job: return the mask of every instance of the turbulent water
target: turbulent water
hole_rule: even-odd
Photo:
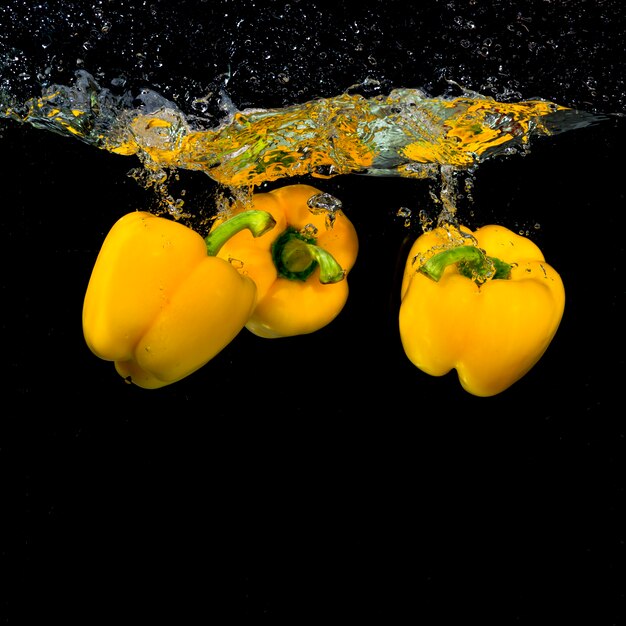
[[[521,10],[514,3],[496,2],[493,11],[476,2],[366,2],[355,7],[339,2],[332,9],[298,1],[249,3],[243,11],[227,0],[170,3],[117,1],[41,3],[12,0],[0,7],[0,117],[71,137],[117,154],[137,156],[148,171],[158,175],[166,168],[201,170],[223,186],[251,188],[264,182],[304,175],[319,177],[354,174],[418,178],[446,176],[450,169],[470,168],[490,158],[528,150],[532,139],[586,126],[624,108],[624,75],[619,71],[623,9],[615,2],[573,3],[528,2]]]
[[[203,171],[219,183],[230,187],[257,186],[264,182],[300,175],[327,177],[343,174],[398,176],[421,178],[432,176],[441,167],[468,167],[488,158],[528,146],[531,136],[552,134],[598,121],[599,117],[541,100],[506,103],[468,92],[456,97],[432,98],[416,89],[396,89],[386,96],[368,98],[347,93],[278,109],[230,110],[220,125],[210,129],[198,129],[176,105],[157,93],[146,91],[135,97],[129,94],[114,98],[108,89],[101,88],[90,74],[81,71],[72,86],[53,85],[40,97],[27,101],[21,109],[7,106],[1,114],[16,121],[70,136],[117,154],[136,155],[150,168],[173,167]]]

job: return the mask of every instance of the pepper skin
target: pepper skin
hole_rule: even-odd
[[[199,234],[177,222],[139,211],[125,215],[116,222],[105,239],[95,263],[87,288],[83,308],[83,331],[87,345],[94,354],[105,360],[114,361],[117,372],[128,381],[147,389],[154,389],[179,381],[204,365],[227,345],[243,328],[254,308],[256,296],[255,284],[222,259],[207,254],[207,244]]]
[[[462,387],[472,395],[487,397],[501,393],[524,376],[540,359],[550,344],[561,322],[565,303],[565,289],[559,274],[546,262],[540,249],[529,239],[498,225],[487,225],[473,232],[461,226],[464,237],[456,229],[439,227],[425,233],[414,242],[406,263],[401,289],[401,302],[399,314],[399,330],[404,351],[413,364],[429,375],[441,376],[456,368]],[[499,265],[505,268],[495,276],[490,276]],[[454,262],[455,256],[462,260]]]
[[[307,203],[313,197],[323,192],[309,185],[297,184],[282,187],[267,193],[255,193],[252,198],[252,209],[270,212],[276,222],[276,227],[257,239],[243,231],[230,238],[222,247],[218,256],[229,261],[243,274],[251,278],[257,285],[257,305],[246,326],[249,331],[263,338],[277,338],[311,333],[329,324],[342,310],[348,298],[347,275],[356,261],[358,250],[358,238],[354,226],[341,209],[332,211],[332,227],[326,226],[330,214],[324,210],[312,210]],[[239,203],[232,208],[235,214],[248,209]],[[302,233],[308,244],[299,238]]]

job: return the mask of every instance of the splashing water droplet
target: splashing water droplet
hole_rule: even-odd
[[[333,212],[342,209],[342,201],[328,193],[319,193],[321,194],[316,194],[310,197],[307,203],[312,214],[319,214],[325,211],[329,211]]]
[[[333,226],[336,219],[336,212],[342,209],[342,202],[337,198],[328,193],[322,193],[311,196],[307,202],[310,212],[316,215],[326,213],[326,229],[332,229]]]
[[[427,211],[423,210],[419,210],[419,219],[423,232],[427,232],[427,231],[432,229],[433,219],[428,215]]]
[[[455,223],[457,190],[457,169],[450,166],[442,165],[440,169],[441,179],[440,198],[443,208],[439,216],[439,224],[442,225],[445,223]]]
[[[396,213],[397,216],[404,219],[404,225],[407,229],[411,224],[411,219],[412,213],[411,209],[406,207],[400,207]]]

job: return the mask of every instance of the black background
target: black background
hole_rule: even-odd
[[[569,624],[574,620],[599,626],[625,623],[624,419],[622,415],[624,282],[623,183],[625,124],[613,115],[601,124],[534,141],[529,153],[483,163],[474,176],[473,201],[459,208],[468,227],[497,222],[515,230],[527,230],[565,281],[568,302],[560,329],[544,357],[527,376],[499,396],[482,400],[463,392],[454,373],[435,379],[419,372],[404,356],[397,331],[399,273],[420,224],[405,225],[397,212],[402,206],[436,215],[432,182],[352,176],[304,180],[339,197],[361,236],[359,259],[349,277],[350,301],[334,323],[310,336],[265,341],[245,331],[203,369],[173,386],[151,392],[125,385],[111,364],[95,358],[83,343],[81,302],[101,241],[118,216],[154,204],[154,194],[127,175],[136,162],[55,134],[5,121],[0,129],[3,159],[2,274],[3,415],[0,448],[4,470],[2,563],[7,579],[0,608],[4,623],[81,623],[128,618],[144,624],[159,616],[181,623],[335,620],[417,623]],[[340,2],[329,14],[321,5],[293,2],[289,5],[276,3],[243,8],[236,3],[156,3],[102,3],[113,26],[106,38],[93,34],[93,13],[66,2],[74,26],[49,7],[37,10],[16,3],[14,15],[31,16],[0,40],[24,51],[20,62],[43,67],[55,52],[60,76],[76,67],[77,49],[91,36],[80,66],[109,79],[123,68],[130,82],[145,83],[185,106],[188,92],[217,85],[230,59],[229,93],[238,106],[280,106],[318,96],[332,96],[370,75],[387,87],[438,87],[446,76],[482,92],[494,74],[494,95],[517,93],[610,114],[623,112],[623,10],[620,3],[496,3],[493,14],[477,3],[366,3],[355,16]],[[179,172],[190,210],[206,210],[218,187],[202,173]],[[56,27],[66,36],[44,50],[36,42]],[[284,53],[296,32],[308,48],[293,55]],[[291,75],[288,91],[274,78],[284,65]],[[480,45],[488,36],[499,51],[486,57]],[[147,60],[140,69],[131,53],[144,51]]]

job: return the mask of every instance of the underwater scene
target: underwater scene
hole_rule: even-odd
[[[624,368],[624,245],[621,231],[626,135],[626,10],[618,0],[377,1],[343,2],[196,0],[116,0],[44,2],[9,0],[0,6],[0,144],[3,153],[2,272],[5,406],[0,441],[8,485],[7,511],[12,530],[3,532],[1,559],[10,579],[0,609],[4,624],[39,624],[55,619],[80,625],[129,617],[142,623],[165,617],[174,623],[344,620],[445,625],[475,620],[483,624],[620,624],[626,617],[626,520],[624,513],[625,422],[619,409]]]

